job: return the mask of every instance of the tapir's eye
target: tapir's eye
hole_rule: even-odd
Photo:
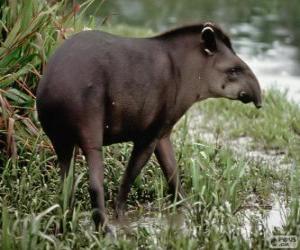
[[[234,66],[236,67],[233,67],[227,70],[227,74],[232,77],[237,77],[241,72],[242,74],[243,69],[239,66]]]

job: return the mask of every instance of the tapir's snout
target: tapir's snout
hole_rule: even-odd
[[[261,100],[257,102],[254,102],[254,104],[258,110],[259,109],[262,107],[262,101]]]
[[[248,103],[253,102],[256,108],[258,108],[258,109],[262,107],[261,93],[254,95],[252,95],[246,92],[247,91],[242,91],[239,93],[239,97],[238,99],[244,103]]]
[[[262,107],[262,99],[260,86],[258,82],[259,81],[255,81],[248,85],[248,86],[247,90],[241,90],[238,95],[238,99],[244,103],[248,103],[253,102],[256,108],[258,108],[258,109]]]

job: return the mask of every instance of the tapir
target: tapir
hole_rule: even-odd
[[[218,25],[211,23],[199,23],[176,28],[148,38],[133,38],[123,37],[99,31],[82,31],[67,39],[56,51],[50,59],[37,90],[37,111],[42,127],[52,143],[58,158],[62,180],[67,175],[75,146],[80,147],[87,160],[89,177],[89,190],[96,228],[110,231],[106,217],[103,184],[103,161],[102,146],[131,141],[134,146],[116,198],[115,206],[117,217],[123,216],[126,200],[134,181],[153,153],[156,157],[171,190],[174,194],[183,194],[170,137],[173,128],[176,123],[194,103],[210,98],[224,97],[233,100],[239,100],[245,103],[253,102],[256,107],[260,108],[262,103],[261,90],[257,78],[249,67],[235,52],[229,38]]]

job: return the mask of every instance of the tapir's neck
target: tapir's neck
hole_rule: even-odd
[[[203,79],[201,74],[202,70],[202,64],[203,66],[206,60],[204,56],[200,61],[190,61],[192,57],[189,55],[192,53],[199,53],[199,41],[195,39],[195,35],[191,36],[187,35],[180,37],[176,37],[163,41],[165,47],[167,51],[171,66],[172,72],[170,75],[170,85],[171,83],[170,89],[175,89],[174,94],[174,107],[175,117],[179,119],[195,102],[200,101],[206,99],[210,97],[205,83],[205,79]],[[196,58],[199,60],[199,54]]]

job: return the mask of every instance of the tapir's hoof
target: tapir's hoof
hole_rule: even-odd
[[[107,225],[106,225],[103,230],[105,235],[105,237],[111,238],[112,239],[116,239],[117,235],[116,237],[116,231],[111,227]]]
[[[122,204],[117,202],[116,200],[115,208],[116,216],[117,220],[122,221],[124,217],[125,213],[125,206],[122,202]]]
[[[123,221],[125,212],[125,209],[121,208],[123,209],[119,208],[117,208],[116,211],[116,217],[118,221]]]

